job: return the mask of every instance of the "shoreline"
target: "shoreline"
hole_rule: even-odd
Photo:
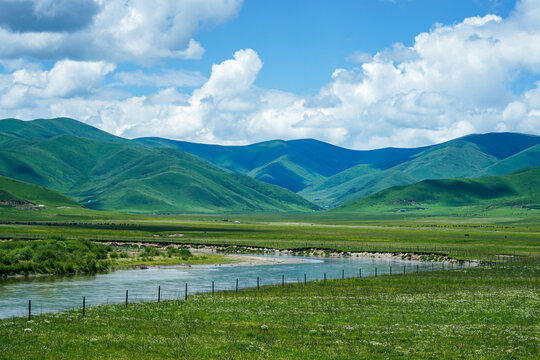
[[[479,265],[482,261],[476,260],[460,260],[436,253],[394,252],[344,251],[329,249],[312,248],[304,249],[284,249],[260,248],[248,246],[210,245],[199,245],[169,244],[165,246],[161,244],[138,242],[104,242],[105,245],[120,246],[126,244],[141,246],[149,246],[164,249],[169,246],[178,247],[186,247],[195,255],[203,255],[210,254],[221,255],[226,259],[231,261],[203,264],[189,264],[183,263],[157,264],[124,264],[117,266],[113,266],[107,271],[113,271],[117,269],[137,269],[171,267],[178,267],[187,268],[194,267],[249,266],[305,263],[309,262],[308,258],[318,259],[344,257],[349,257],[369,259],[396,259],[404,261],[409,261],[451,263],[461,263],[467,261],[471,264]],[[76,273],[62,274],[33,273],[29,274],[17,274],[0,277],[0,279],[19,279],[63,275],[83,275],[92,273]]]

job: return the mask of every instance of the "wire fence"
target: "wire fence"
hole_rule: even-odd
[[[0,314],[2,318],[27,316],[29,321],[34,316],[49,313],[55,313],[70,310],[80,310],[81,316],[85,316],[87,308],[101,305],[122,304],[126,307],[133,303],[150,302],[158,302],[170,300],[188,300],[189,296],[194,294],[207,293],[213,295],[220,293],[237,293],[241,290],[249,288],[256,291],[267,285],[277,285],[284,288],[288,285],[316,281],[324,283],[328,281],[369,277],[392,276],[407,274],[416,274],[429,271],[449,271],[465,269],[485,264],[493,264],[495,261],[484,261],[480,262],[468,261],[445,262],[396,266],[379,266],[363,268],[358,268],[355,272],[344,268],[337,272],[323,272],[314,276],[308,273],[276,276],[269,278],[259,276],[251,278],[241,277],[232,278],[226,281],[208,281],[203,284],[199,282],[180,282],[176,284],[158,285],[151,288],[118,290],[110,293],[105,296],[95,296],[89,293],[62,299],[57,301],[53,298],[43,299],[15,299],[13,305],[17,308],[12,308],[8,316]],[[509,262],[514,260],[510,258],[505,258],[500,261]]]

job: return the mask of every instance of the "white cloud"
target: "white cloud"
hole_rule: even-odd
[[[17,14],[5,18],[0,16],[0,57],[13,58],[28,56],[36,58],[69,58],[81,60],[136,61],[147,62],[162,58],[198,59],[204,54],[204,48],[193,39],[201,26],[209,26],[226,22],[236,16],[242,4],[242,0],[164,0],[155,2],[142,0],[80,0],[52,2],[48,0],[25,0],[21,2],[10,0],[0,0],[0,8],[10,9]],[[77,19],[81,16],[91,16],[80,23],[70,23],[64,14],[77,13],[76,17],[68,17]],[[82,11],[94,5],[93,11]],[[21,22],[12,19],[22,18]]]
[[[21,69],[14,72],[10,75],[3,75],[4,83],[9,82],[0,93],[0,106],[8,108],[17,107],[32,103],[39,99],[52,100],[57,98],[70,97],[88,94],[101,87],[105,75],[111,72],[115,69],[115,65],[104,62],[80,62],[69,60],[64,60],[56,63],[52,69],[47,71]]]

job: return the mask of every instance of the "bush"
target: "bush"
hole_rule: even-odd
[[[45,240],[27,241],[14,240],[0,243],[0,276],[19,274],[40,273],[54,273],[58,274],[82,272],[87,272],[106,271],[110,266],[110,262],[107,260],[108,254],[113,248],[100,244],[94,243],[86,239],[68,240],[62,237],[56,236]]]

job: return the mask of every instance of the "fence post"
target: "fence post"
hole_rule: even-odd
[[[375,267],[375,277],[377,277],[377,267]]]
[[[236,293],[238,293],[238,278],[236,278]]]
[[[420,272],[419,271],[419,266],[417,263],[416,268],[416,273]]]
[[[187,300],[188,296],[188,283],[185,283],[185,300]]]
[[[344,279],[344,269],[342,269],[342,279]]]
[[[257,278],[257,290],[259,290],[260,286],[260,280],[258,276]]]
[[[284,283],[285,283],[284,279],[284,275],[282,275],[282,288],[284,288]]]
[[[362,270],[360,267],[359,272],[359,276],[361,279],[362,275]]]
[[[82,316],[85,317],[85,296],[83,296],[83,311]]]
[[[307,282],[307,276],[305,272],[304,274],[304,284],[308,283]]]
[[[125,299],[125,306],[127,309],[128,305],[128,290],[126,290]]]
[[[28,321],[31,321],[31,300],[29,300],[28,305]]]
[[[326,272],[324,272],[324,282],[326,282]]]
[[[406,272],[406,265],[404,265],[403,268],[403,274],[407,273]]]
[[[214,281],[212,281],[212,296],[214,296]]]
[[[157,301],[159,304],[160,300],[160,284],[158,287],[158,299]]]

